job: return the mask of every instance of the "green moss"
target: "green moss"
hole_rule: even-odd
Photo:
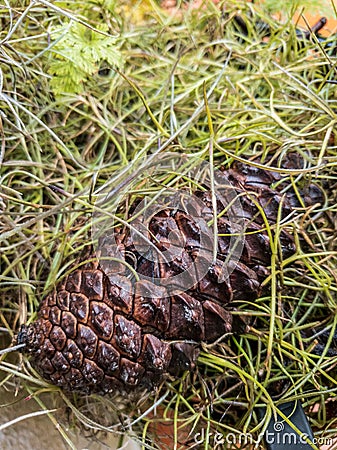
[[[234,160],[258,160],[267,170],[270,157],[281,164],[284,155],[295,152],[303,158],[304,170],[290,170],[283,175],[298,191],[311,182],[324,192],[326,202],[311,209],[300,208],[294,216],[269,229],[273,237],[284,227],[298,237],[298,253],[283,261],[274,242],[275,258],[269,283],[272,294],[251,302],[240,302],[240,313],[255,317],[256,323],[246,334],[233,338],[230,349],[226,342],[204,347],[197,371],[167,383],[155,394],[136,400],[124,399],[121,404],[109,398],[66,397],[55,388],[46,385],[30,367],[20,371],[16,362],[8,362],[8,356],[1,356],[0,370],[7,388],[14,391],[19,376],[21,392],[33,394],[43,409],[38,393],[47,390],[52,398],[60,398],[62,408],[69,407],[74,422],[111,432],[113,420],[135,421],[133,427],[139,438],[157,448],[156,439],[151,438],[151,426],[158,420],[172,421],[177,449],[181,430],[191,431],[190,443],[200,426],[208,432],[205,448],[212,448],[212,432],[251,432],[255,440],[267,424],[255,415],[255,405],[267,405],[269,416],[277,404],[266,395],[270,385],[288,381],[289,387],[283,398],[302,399],[317,434],[334,435],[334,419],[326,413],[325,401],[336,393],[335,358],[326,355],[327,348],[334,345],[333,336],[336,325],[336,249],[335,228],[336,202],[336,97],[334,83],[335,71],[323,51],[310,40],[298,43],[292,23],[273,20],[267,11],[241,1],[226,2],[225,13],[209,2],[202,13],[190,10],[181,17],[171,17],[155,5],[140,24],[116,2],[27,3],[14,1],[0,9],[2,47],[1,88],[0,208],[1,270],[0,327],[12,335],[23,321],[34,319],[40,299],[68,269],[81,250],[90,244],[90,221],[96,196],[122,170],[136,170],[144,160],[168,151],[187,154],[190,164],[213,160],[216,167],[229,167]],[[320,357],[312,353],[313,343],[307,336],[311,329],[325,327],[328,335],[326,350]],[[188,182],[179,174],[174,173],[160,181],[178,186]],[[266,38],[264,28],[254,27],[254,21],[268,23],[270,37]],[[157,417],[143,413],[158,401]],[[240,13],[247,30],[247,35],[233,18]],[[59,430],[67,440],[68,419],[64,419]],[[148,183],[138,187],[137,195],[152,187]],[[320,403],[320,413],[313,412],[313,406]]]

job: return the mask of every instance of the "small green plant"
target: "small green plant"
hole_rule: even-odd
[[[121,68],[123,61],[122,55],[118,48],[118,39],[107,34],[107,26],[101,24],[98,28],[98,31],[93,30],[84,25],[75,22],[71,22],[64,26],[57,28],[53,34],[56,38],[55,43],[50,49],[51,60],[48,72],[52,77],[50,85],[56,95],[71,93],[76,94],[84,91],[87,83],[99,70],[105,61],[112,68]]]

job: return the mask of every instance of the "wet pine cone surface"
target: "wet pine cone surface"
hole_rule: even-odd
[[[132,282],[123,272],[123,264],[116,273],[106,273],[99,263],[89,263],[77,268],[61,281],[51,293],[42,300],[36,321],[28,326],[22,326],[17,342],[27,344],[23,351],[30,354],[33,367],[47,380],[67,390],[102,394],[114,391],[130,391],[139,386],[151,387],[165,378],[168,373],[177,375],[181,370],[194,368],[198,352],[200,341],[212,342],[227,333],[243,331],[246,323],[237,315],[232,315],[235,301],[254,301],[261,293],[261,282],[268,276],[271,254],[268,235],[265,230],[264,221],[256,202],[260,205],[270,223],[274,224],[281,204],[283,217],[289,216],[298,205],[296,196],[292,190],[285,197],[280,191],[284,185],[280,184],[277,190],[271,188],[272,183],[282,178],[277,173],[237,163],[225,173],[228,179],[240,195],[245,224],[245,236],[241,256],[227,280],[220,280],[221,266],[228,252],[228,235],[230,225],[223,216],[218,218],[218,246],[217,259],[209,268],[207,273],[185,292],[173,293],[164,285],[158,285],[148,279]],[[177,230],[185,237],[183,252],[177,259],[154,266],[135,250],[128,228],[115,230],[116,241],[127,262],[132,263],[138,274],[150,274],[155,270],[161,278],[168,278],[193,261],[195,251],[198,247],[198,228],[187,212],[182,210],[163,210],[152,219],[148,237],[159,249],[166,244],[168,233]],[[213,218],[211,195],[206,191],[195,192],[203,206],[199,214],[207,221]],[[292,236],[283,230],[280,236],[280,242],[284,258],[294,253],[295,248]],[[315,187],[310,186],[306,195],[314,202],[319,196]]]

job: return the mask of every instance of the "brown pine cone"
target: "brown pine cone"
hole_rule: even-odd
[[[204,274],[192,273],[196,281],[179,287],[171,281],[192,264],[201,248],[200,242],[203,231],[183,205],[178,209],[163,209],[152,217],[145,241],[161,252],[169,247],[169,240],[176,236],[183,250],[168,261],[164,257],[155,263],[139,252],[139,248],[131,237],[130,228],[114,230],[113,235],[121,256],[140,276],[140,280],[131,279],[124,263],[116,264],[109,271],[100,264],[88,264],[76,269],[57,285],[56,289],[42,301],[38,313],[38,319],[29,326],[22,326],[17,342],[26,344],[24,351],[32,355],[32,364],[45,379],[67,390],[104,393],[119,390],[129,390],[139,386],[153,386],[169,373],[174,374],[194,366],[198,352],[198,344],[202,341],[211,342],[230,332],[236,332],[245,325],[238,317],[231,314],[234,301],[254,300],[259,296],[261,283],[269,272],[271,254],[268,236],[259,205],[271,224],[275,223],[280,204],[282,208],[282,217],[289,215],[297,205],[296,195],[290,190],[286,197],[270,186],[281,178],[278,174],[239,163],[226,172],[227,178],[235,188],[241,199],[245,233],[240,260],[231,264],[231,260],[227,261],[231,223],[220,214],[217,220],[218,244],[216,260],[209,264]],[[213,218],[211,193],[198,190],[195,194],[202,204],[197,216],[204,218],[205,224]],[[284,258],[295,252],[293,239],[286,231],[281,231],[280,242]],[[109,244],[103,240],[102,255],[109,255]],[[220,278],[225,264],[230,269],[226,279]],[[224,207],[218,198],[217,213]]]

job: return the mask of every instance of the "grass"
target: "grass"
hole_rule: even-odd
[[[2,355],[0,361],[1,387],[31,396],[59,429],[68,446],[75,447],[67,433],[68,424],[87,427],[93,431],[125,431],[135,435],[145,448],[166,448],[156,423],[163,422],[173,427],[173,437],[169,448],[193,448],[195,435],[202,429],[204,434],[203,448],[214,448],[214,433],[250,433],[258,448],[264,448],[260,436],[281,401],[295,399],[301,400],[317,437],[331,437],[337,434],[336,420],[329,412],[328,401],[336,396],[336,357],[327,354],[329,348],[336,348],[336,201],[336,111],[334,54],[327,55],[313,40],[299,43],[291,20],[276,21],[261,8],[238,1],[227,2],[226,12],[207,1],[203,13],[190,9],[182,16],[172,17],[151,1],[143,11],[139,5],[136,21],[127,3],[95,1],[91,3],[55,3],[12,0],[0,7],[1,31],[1,164],[0,228],[1,250],[0,326],[5,343],[9,344],[20,324],[34,320],[39,301],[67,271],[81,250],[90,245],[91,218],[100,192],[125,185],[131,172],[137,175],[129,196],[122,205],[150,189],[160,194],[162,187],[194,186],[179,170],[160,174],[157,179],[142,180],[143,165],[159,161],[169,151],[178,155],[185,153],[190,166],[211,161],[213,167],[229,167],[235,161],[248,161],[268,169],[270,156],[280,164],[285,155],[295,151],[303,157],[303,168],[281,170],[284,179],[298,191],[310,181],[324,191],[325,203],[308,209],[304,205],[288,220],[266,225],[272,238],[273,256],[271,275],[265,282],[271,292],[253,303],[240,304],[241,311],[257,319],[247,334],[233,337],[231,347],[225,342],[203,346],[197,370],[178,379],[165,382],[157,392],[130,399],[68,396],[43,381],[30,366],[28,360],[16,354]],[[116,49],[122,57],[117,70],[103,58],[97,58],[94,72],[81,81],[76,92],[60,93],[58,87],[64,85],[64,74],[50,69],[54,59],[70,64],[55,43],[57,34],[78,20],[96,30],[102,22],[108,25],[105,31],[116,37]],[[278,245],[280,229],[291,230],[298,242],[296,255],[281,260]],[[326,348],[319,357],[311,351],[320,342],[311,338],[312,329],[326,331]],[[268,40],[252,24],[259,20],[266,22],[272,31]],[[232,17],[239,12],[247,25],[247,36],[243,35]],[[286,385],[281,399],[271,399],[270,386]],[[47,393],[57,405],[57,415],[40,398]],[[257,418],[256,406],[266,406],[266,416]],[[70,410],[70,419],[61,413]]]

